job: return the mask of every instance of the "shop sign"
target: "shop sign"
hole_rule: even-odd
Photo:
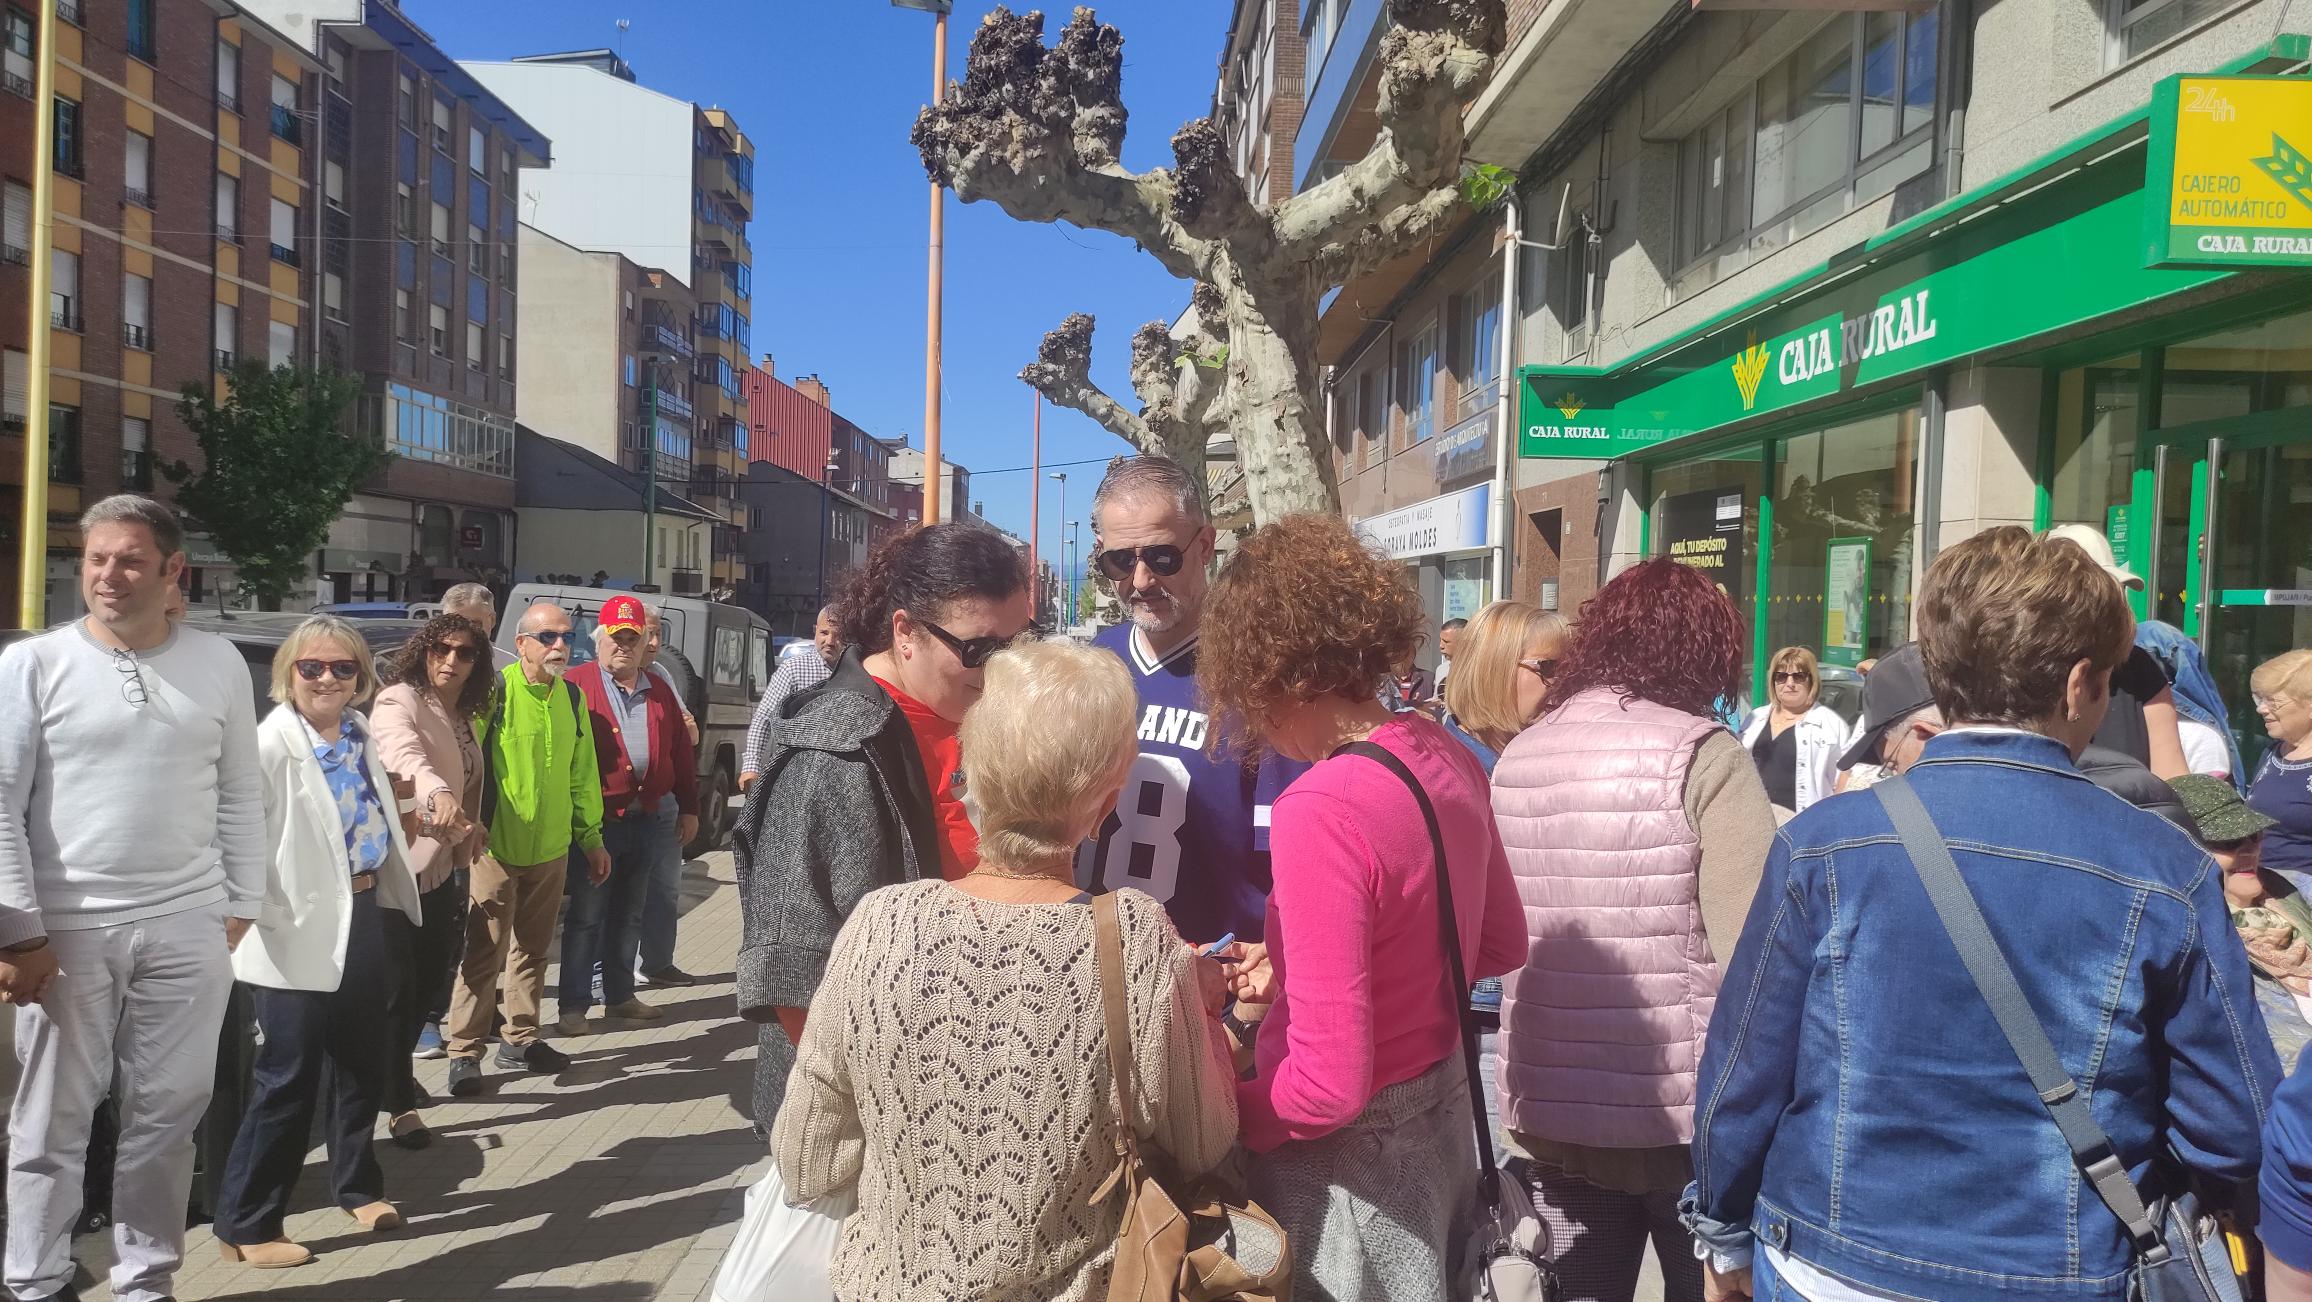
[[[1480,549],[1487,546],[1492,484],[1488,483],[1430,499],[1395,511],[1358,521],[1353,527],[1357,535],[1384,549],[1392,559],[1406,559],[1430,554]]]
[[[1865,537],[1829,538],[1826,551],[1825,618],[1822,661],[1851,668],[1861,664],[1867,649],[1870,600],[1872,539]]]
[[[1998,349],[2208,283],[2225,273],[2208,269],[2144,267],[2136,247],[2141,237],[2142,191],[2108,168],[2030,206],[1994,211],[1880,268],[1860,273],[1665,353],[1648,365],[1619,373],[1593,368],[1526,368],[1521,372],[1520,455],[1530,457],[1618,457]]]
[[[481,526],[469,525],[461,528],[460,537],[460,547],[469,550],[478,549],[483,546],[484,538],[484,531]]]
[[[2312,266],[2312,79],[2300,77],[2187,75],[2168,78],[2154,89],[2144,209],[2144,262],[2151,266]]]
[[[1699,570],[1733,600],[1742,600],[1746,591],[1744,562],[1745,544],[1745,491],[1739,483],[1664,498],[1656,521],[1669,558]]]
[[[1493,435],[1496,413],[1491,408],[1463,421],[1436,441],[1433,454],[1434,473],[1439,482],[1448,482],[1480,473],[1490,474],[1493,468]]]

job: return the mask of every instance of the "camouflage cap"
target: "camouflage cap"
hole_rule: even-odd
[[[2170,785],[2199,829],[2203,844],[2218,846],[2243,842],[2279,824],[2276,820],[2251,807],[2228,780],[2205,774],[2190,774],[2169,780]]]

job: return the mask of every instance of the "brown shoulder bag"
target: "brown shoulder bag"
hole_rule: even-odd
[[[1098,971],[1111,1072],[1115,1079],[1118,1113],[1117,1168],[1091,1199],[1096,1206],[1122,1187],[1124,1202],[1107,1302],[1289,1302],[1292,1278],[1290,1246],[1276,1220],[1214,1174],[1183,1181],[1163,1151],[1139,1140],[1133,1130],[1133,1059],[1121,929],[1115,895],[1106,893],[1093,899]],[[1255,1274],[1237,1261],[1229,1251],[1240,1226],[1273,1237],[1277,1259],[1267,1271]]]

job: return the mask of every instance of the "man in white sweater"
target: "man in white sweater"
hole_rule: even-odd
[[[18,1006],[15,1035],[22,1071],[11,1114],[4,1283],[17,1299],[71,1298],[70,1228],[78,1211],[92,1111],[116,1084],[120,1118],[113,1208],[118,1264],[111,1273],[112,1295],[123,1302],[157,1302],[169,1296],[183,1250],[195,1130],[208,1104],[231,977],[228,953],[259,914],[266,883],[265,830],[249,672],[228,641],[170,624],[166,600],[185,564],[180,526],[165,506],[127,494],[96,503],[83,518],[82,594],[89,616],[12,646],[0,658],[0,1000]]]

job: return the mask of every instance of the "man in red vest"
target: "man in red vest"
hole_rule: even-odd
[[[661,1017],[659,1010],[635,997],[635,965],[648,886],[654,872],[665,870],[697,832],[698,804],[695,751],[677,695],[661,678],[645,671],[649,615],[639,598],[621,595],[603,604],[594,634],[596,660],[568,671],[567,680],[578,687],[590,711],[604,800],[603,837],[613,868],[602,882],[572,877],[560,951],[559,1030],[566,1037],[584,1034],[592,1001],[592,975],[600,966],[602,1001],[610,1017],[647,1022]]]

